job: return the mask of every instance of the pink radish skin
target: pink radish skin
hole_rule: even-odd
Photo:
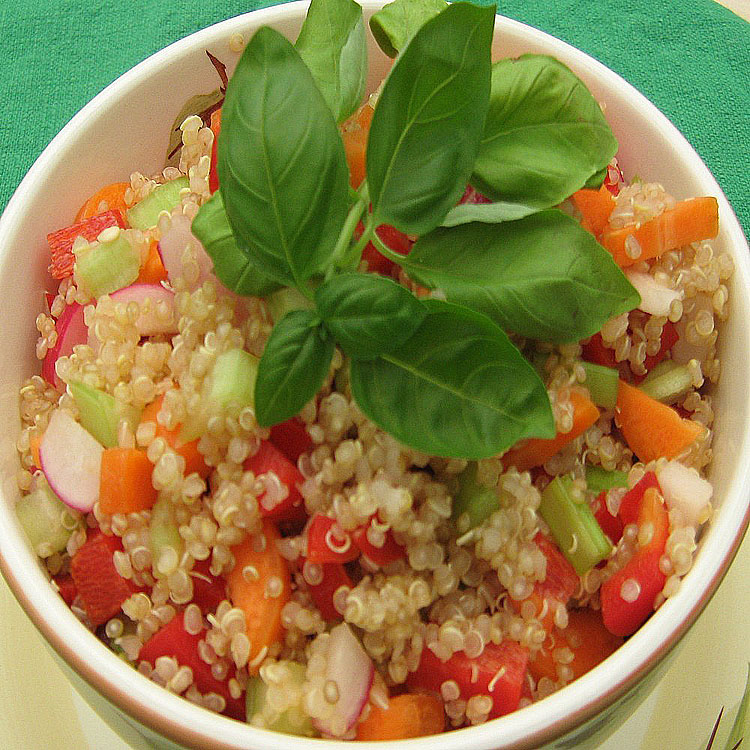
[[[99,496],[100,477],[103,448],[89,433],[64,410],[58,409],[52,414],[47,428],[42,437],[39,450],[41,468],[50,487],[63,503],[76,510],[83,512],[91,511]]]
[[[42,365],[42,377],[56,388],[61,388],[65,386],[56,374],[55,365],[60,357],[72,355],[74,346],[88,343],[88,329],[84,321],[84,307],[78,303],[73,302],[64,309],[56,323],[57,339],[56,343],[45,355]]]
[[[141,336],[148,336],[160,334],[176,334],[178,330],[174,308],[174,292],[158,284],[136,283],[113,292],[110,297],[114,302],[127,304],[131,302],[137,302],[141,309],[141,313],[135,322],[136,329]],[[161,303],[167,304],[171,312],[170,316],[164,320],[156,314],[156,306]]]
[[[334,715],[329,721],[319,720],[314,722],[317,729],[329,737],[337,736],[341,737],[353,728],[368,700],[374,677],[374,665],[348,624],[344,622],[333,628],[330,633],[326,679],[334,681],[338,687],[339,697],[334,709]],[[334,735],[335,728],[343,728],[343,732]],[[334,727],[334,722],[340,726]]]
[[[171,220],[171,226],[162,236],[159,242],[158,249],[163,264],[170,280],[183,275],[183,255],[188,245],[193,246],[199,271],[197,280],[193,283],[191,278],[190,288],[195,289],[201,286],[206,279],[212,275],[213,263],[201,244],[191,231],[191,222],[189,218],[183,215],[172,215]]]

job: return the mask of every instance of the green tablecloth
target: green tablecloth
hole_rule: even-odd
[[[551,33],[584,50],[623,76],[657,105],[687,137],[715,175],[739,217],[746,234],[750,236],[750,24],[711,0],[532,0],[499,0],[498,12]],[[271,4],[262,0],[129,0],[117,3],[106,0],[4,0],[0,9],[0,27],[3,33],[0,72],[0,152],[3,166],[0,175],[0,208],[4,207],[26,170],[67,120],[92,97],[124,71],[167,44],[191,32],[228,17]]]

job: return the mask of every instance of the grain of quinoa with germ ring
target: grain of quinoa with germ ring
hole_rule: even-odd
[[[698,534],[711,515],[712,489],[704,474],[711,460],[712,406],[706,387],[721,375],[715,344],[727,306],[731,259],[712,247],[718,215],[714,198],[674,199],[660,185],[625,177],[615,157],[617,145],[600,107],[569,69],[537,54],[490,63],[493,10],[458,2],[403,26],[385,7],[370,24],[380,44],[397,61],[377,94],[366,99],[362,85],[330,91],[315,43],[316,2],[294,47],[267,27],[250,40],[232,78],[204,110],[179,119],[181,138],[162,172],[102,187],[67,226],[49,235],[51,274],[60,284],[36,319],[41,370],[22,386],[18,517],[60,593],[80,620],[146,677],[193,702],[245,722],[287,733],[353,739],[401,739],[484,722],[550,695],[601,662],[675,592],[690,568]],[[515,172],[503,163],[522,146],[511,140],[495,151],[498,133],[523,131],[530,109],[546,129],[566,128],[566,139],[540,139]],[[414,86],[427,53],[442,61],[428,91]],[[334,43],[363,44],[354,26]],[[271,76],[255,75],[262,65],[281,65]],[[466,56],[450,53],[471,37]]]

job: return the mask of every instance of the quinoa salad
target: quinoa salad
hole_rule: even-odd
[[[732,258],[711,245],[719,229],[715,198],[678,199],[619,163],[605,111],[567,67],[544,55],[490,61],[494,8],[397,0],[374,15],[369,28],[394,66],[376,93],[365,96],[366,54],[335,65],[319,46],[364,50],[365,23],[355,2],[314,0],[296,44],[267,28],[229,45],[243,53],[233,76],[209,53],[221,81],[216,91],[192,98],[177,117],[162,171],[95,188],[71,222],[48,236],[53,291],[45,293],[36,322],[40,370],[21,386],[17,515],[53,585],[83,624],[144,677],[205,708],[274,732],[343,739],[398,740],[482,723],[543,699],[601,663],[678,590],[691,567],[701,529],[711,518],[712,385],[721,377],[716,338],[727,314]],[[324,25],[326,5],[340,11],[340,28]]]

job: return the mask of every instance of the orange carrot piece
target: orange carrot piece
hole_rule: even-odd
[[[583,391],[575,388],[570,390],[570,398],[573,408],[573,427],[568,433],[558,433],[554,438],[548,439],[535,438],[524,440],[512,448],[501,457],[502,464],[505,469],[514,466],[520,471],[525,471],[543,464],[592,425],[599,417],[599,409]]]
[[[42,438],[42,434],[33,434],[30,438],[29,448],[34,462],[34,466],[38,468],[41,467],[40,454],[39,452]]]
[[[596,236],[603,231],[607,224],[611,213],[615,205],[615,201],[607,186],[603,183],[599,190],[583,188],[572,195],[572,200],[582,215],[581,226]]]
[[[366,148],[370,125],[374,111],[370,104],[366,103],[342,125],[342,137],[345,149],[346,157],[350,172],[350,183],[352,188],[357,189],[365,177]]]
[[[715,237],[718,232],[718,203],[715,197],[699,197],[680,202],[660,215],[640,225],[635,225],[617,229],[605,228],[600,238],[600,243],[612,254],[615,261],[620,267],[627,267],[639,261],[654,258],[670,250],[682,247],[691,243]],[[632,236],[640,246],[641,252],[637,258],[630,257],[626,249],[626,239]]]
[[[124,196],[126,191],[130,186],[130,182],[117,182],[106,185],[89,198],[81,207],[78,212],[75,219],[76,223],[108,210],[120,210],[124,215],[129,206],[126,204]]]
[[[241,543],[231,548],[235,561],[235,567],[226,575],[229,597],[232,605],[243,610],[246,617],[246,632],[251,644],[248,668],[250,674],[256,673],[261,665],[251,666],[252,662],[265,650],[283,638],[281,614],[283,607],[290,600],[291,580],[288,566],[276,543],[281,537],[274,523],[267,519],[263,521],[262,534],[249,536]]]
[[[101,466],[99,506],[102,511],[108,514],[121,513],[125,514],[138,512],[149,509],[155,504],[158,494],[152,483],[153,465],[144,451],[133,448],[115,447],[105,449],[102,454]]]
[[[136,283],[158,284],[163,281],[167,281],[168,275],[158,251],[158,242],[154,241],[150,243],[148,255],[140,270]]]
[[[156,437],[162,437],[174,451],[185,459],[185,475],[196,472],[205,480],[211,472],[211,468],[205,463],[205,459],[198,449],[198,439],[188,442],[183,442],[179,440],[180,424],[171,430],[159,423],[157,416],[163,404],[164,396],[162,395],[145,407],[141,417],[141,423],[152,422],[156,423]]]
[[[214,140],[212,145],[210,171],[209,172],[209,189],[212,195],[219,189],[219,182],[217,170],[218,150],[218,138],[221,130],[222,114],[221,107],[212,113],[210,119],[210,128],[214,135]]]
[[[568,616],[568,626],[564,629],[555,628],[552,632],[552,638],[548,639],[539,651],[535,652],[529,662],[529,670],[536,682],[544,676],[557,683],[558,677],[558,663],[553,656],[556,649],[568,648],[573,654],[574,659],[565,665],[572,670],[573,680],[589,671],[617,649],[623,643],[623,639],[610,633],[604,626],[601,612],[586,608],[569,611]]]
[[[396,740],[439,734],[444,730],[445,718],[442,701],[436,696],[424,693],[405,693],[390,698],[387,709],[372,705],[368,717],[357,726],[357,739],[365,741]]]
[[[644,463],[663,457],[671,459],[676,457],[696,440],[703,432],[704,428],[698,423],[682,417],[673,408],[654,399],[640,389],[621,380],[619,384],[615,416],[615,421],[631,450]]]

